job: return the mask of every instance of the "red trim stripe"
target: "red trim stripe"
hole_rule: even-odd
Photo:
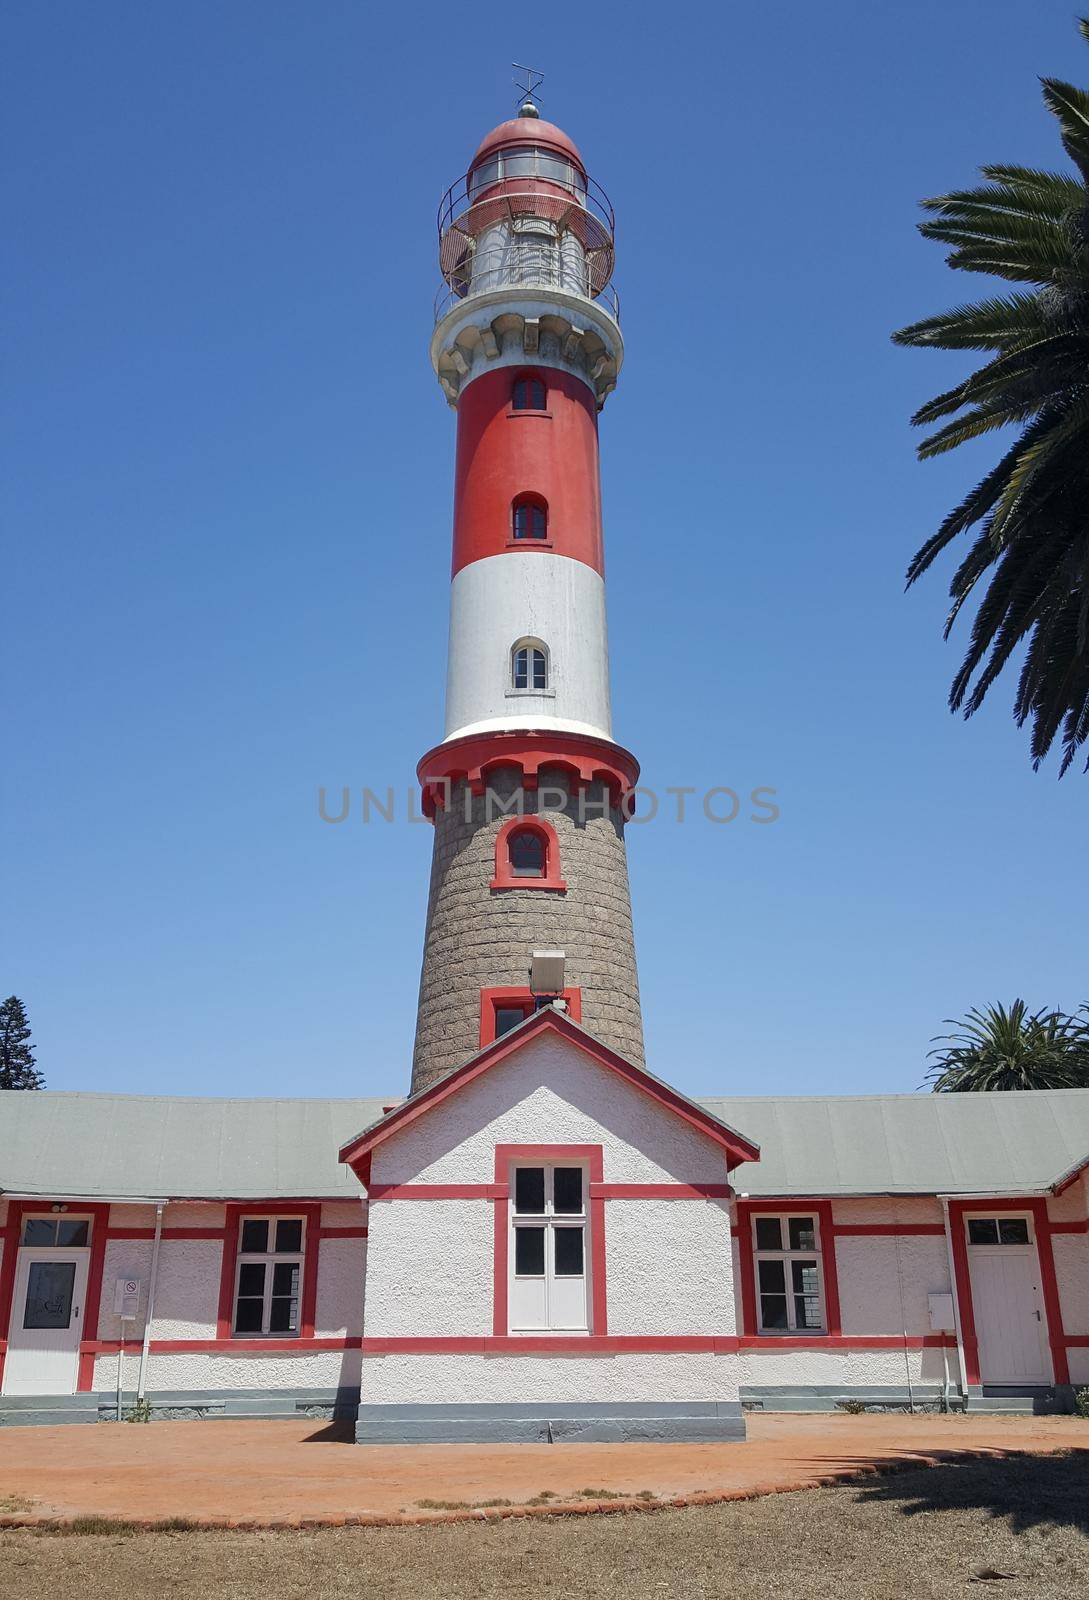
[[[420,1336],[366,1337],[361,1341],[364,1355],[400,1354],[541,1353],[708,1352],[718,1354],[733,1354],[742,1349],[756,1353],[773,1354],[778,1350],[864,1350],[905,1349],[955,1347],[955,1336],[949,1332],[917,1336],[887,1336],[787,1337],[763,1336],[548,1335],[457,1337]]]
[[[332,1336],[328,1337],[252,1339],[254,1338],[152,1340],[149,1347],[152,1353],[215,1353],[306,1354],[314,1352],[359,1349],[362,1343],[361,1336]],[[121,1341],[113,1340],[82,1341],[80,1349],[92,1358],[96,1355],[117,1353]],[[125,1340],[124,1351],[133,1351],[142,1349],[142,1340]]]

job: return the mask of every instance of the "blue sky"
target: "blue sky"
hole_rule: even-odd
[[[775,788],[782,815],[774,825],[648,822],[629,841],[649,1061],[691,1093],[912,1091],[942,1019],[996,999],[1075,1007],[1085,992],[1085,778],[1031,770],[1005,681],[968,726],[944,709],[960,647],[940,642],[949,566],[905,597],[905,563],[945,510],[994,459],[994,442],[920,466],[907,418],[921,400],[957,379],[956,358],[894,349],[889,330],[981,291],[914,232],[919,197],[968,183],[980,162],[1062,163],[1035,76],[1089,77],[1069,5],[1033,0],[772,6],[380,8],[358,3],[23,4],[6,8],[7,221],[13,249],[5,406],[6,896],[0,987],[25,998],[49,1086],[150,1092],[344,1095],[403,1092],[408,1078],[431,834],[406,822],[323,824],[317,789],[409,787],[417,758],[441,736],[454,423],[427,363],[435,268],[434,207],[485,132],[514,108],[509,61],[529,59],[547,73],[542,105],[575,139],[617,208],[626,368],[601,426],[616,733],[641,759],[647,784]]]

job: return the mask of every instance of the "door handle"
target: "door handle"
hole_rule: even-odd
[[[1042,1319],[1040,1309],[1036,1309],[1034,1312],[1035,1318],[1039,1323]]]

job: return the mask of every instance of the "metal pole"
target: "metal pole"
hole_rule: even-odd
[[[166,1202],[162,1201],[156,1203],[156,1216],[148,1294],[139,1369],[137,1400],[142,1401],[145,1395],[151,1328],[154,1311],[162,1230],[163,1215]]]

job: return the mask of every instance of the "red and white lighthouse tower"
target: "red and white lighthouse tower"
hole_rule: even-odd
[[[518,115],[489,133],[439,209],[439,254],[443,283],[430,355],[457,420],[450,636],[444,738],[419,764],[425,807],[436,829],[413,1070],[414,1091],[460,1063],[552,993],[589,1029],[637,1063],[643,1050],[624,838],[627,802],[639,771],[633,756],[614,741],[611,723],[597,415],[616,382],[624,354],[612,277],[615,243],[613,210],[570,138],[526,101]]]

